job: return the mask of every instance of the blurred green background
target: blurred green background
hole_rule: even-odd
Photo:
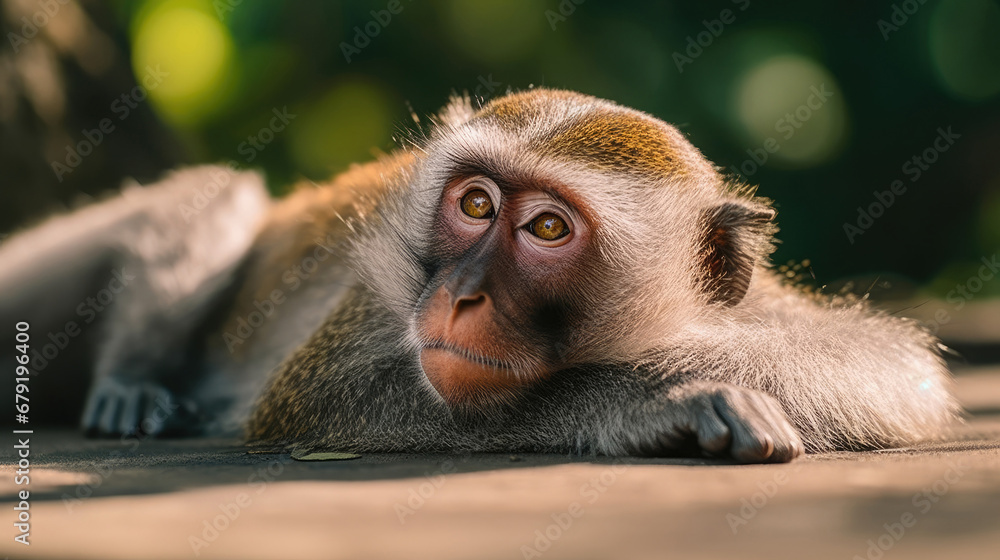
[[[885,273],[943,295],[965,281],[1000,248],[1000,9],[997,0],[938,0],[895,2],[786,3],[728,0],[697,3],[577,0],[407,0],[360,2],[217,0],[160,0],[101,2],[2,0],[4,45],[0,62],[0,231],[8,232],[117,187],[126,176],[146,182],[179,164],[226,161],[264,170],[276,195],[300,177],[321,181],[352,163],[392,149],[401,131],[414,126],[411,114],[431,115],[457,90],[486,99],[533,85],[579,90],[646,111],[675,124],[715,163],[759,186],[759,194],[776,199],[781,230],[776,262],[809,259],[818,283]],[[1000,295],[1000,281],[986,282],[975,296]],[[887,199],[894,181],[906,191]],[[285,126],[275,113],[294,115]],[[876,218],[859,217],[859,207]]]

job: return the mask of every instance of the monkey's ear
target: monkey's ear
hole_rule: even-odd
[[[772,221],[776,214],[774,210],[765,204],[747,200],[731,200],[709,209],[703,215],[704,234],[700,252],[700,263],[702,267],[702,284],[709,295],[710,302],[719,302],[729,305],[735,305],[744,297],[748,289],[756,260],[766,257],[771,248],[771,237],[775,230]]]

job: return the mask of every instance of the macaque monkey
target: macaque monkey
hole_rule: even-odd
[[[807,452],[883,448],[939,437],[957,415],[937,340],[914,323],[870,309],[864,302],[810,294],[781,281],[770,267],[775,211],[750,188],[722,175],[675,128],[643,113],[578,93],[535,88],[501,97],[475,109],[467,97],[457,97],[436,117],[432,131],[378,161],[350,169],[325,186],[300,188],[283,200],[270,202],[257,175],[207,167],[176,172],[163,182],[44,224],[13,239],[0,252],[5,314],[43,300],[72,277],[77,288],[60,292],[58,301],[76,301],[99,271],[122,267],[136,278],[103,314],[93,383],[82,422],[90,433],[228,433],[241,428],[249,443],[367,452],[541,452],[614,455],[702,455],[744,462],[785,462]],[[221,179],[221,193],[192,215],[177,209]],[[168,410],[165,419],[148,421],[156,410]]]

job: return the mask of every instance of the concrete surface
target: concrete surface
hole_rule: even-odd
[[[564,456],[506,455],[438,456],[373,455],[342,462],[296,462],[281,454],[249,454],[232,441],[92,441],[69,431],[40,430],[31,436],[30,546],[15,542],[16,527],[0,543],[0,554],[15,558],[151,559],[158,558],[434,558],[438,559],[599,558],[700,558],[847,559],[1000,558],[1000,368],[966,368],[958,371],[957,394],[970,411],[969,420],[946,442],[878,452],[814,455],[785,466],[738,466],[700,460],[575,460]],[[0,510],[14,520],[17,501],[11,446],[6,446],[0,482]]]

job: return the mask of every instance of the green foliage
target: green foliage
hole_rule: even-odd
[[[777,260],[812,258],[819,278],[894,269],[926,282],[947,268],[944,278],[1000,249],[996,203],[1000,180],[992,155],[1000,151],[998,96],[1000,92],[1000,8],[995,0],[945,0],[934,2],[784,4],[729,0],[705,3],[571,0],[520,1],[400,0],[354,2],[219,0],[150,0],[118,3],[117,12],[130,37],[134,71],[158,62],[171,67],[171,80],[150,94],[155,111],[181,134],[193,161],[235,160],[239,165],[264,168],[276,193],[300,176],[319,181],[376,152],[393,150],[399,129],[413,127],[409,109],[421,117],[435,112],[455,90],[487,98],[534,85],[575,89],[636,107],[676,124],[720,167],[760,186],[759,194],[777,199],[783,233]],[[906,179],[905,164],[932,144],[938,128],[949,126],[962,135],[955,149],[941,155],[872,226],[850,243],[842,228],[894,180]],[[275,108],[297,115],[287,129],[265,133]],[[810,101],[811,92],[824,86],[834,94],[819,106]],[[262,149],[243,149],[250,138],[260,141]],[[994,201],[981,211],[980,200]]]

